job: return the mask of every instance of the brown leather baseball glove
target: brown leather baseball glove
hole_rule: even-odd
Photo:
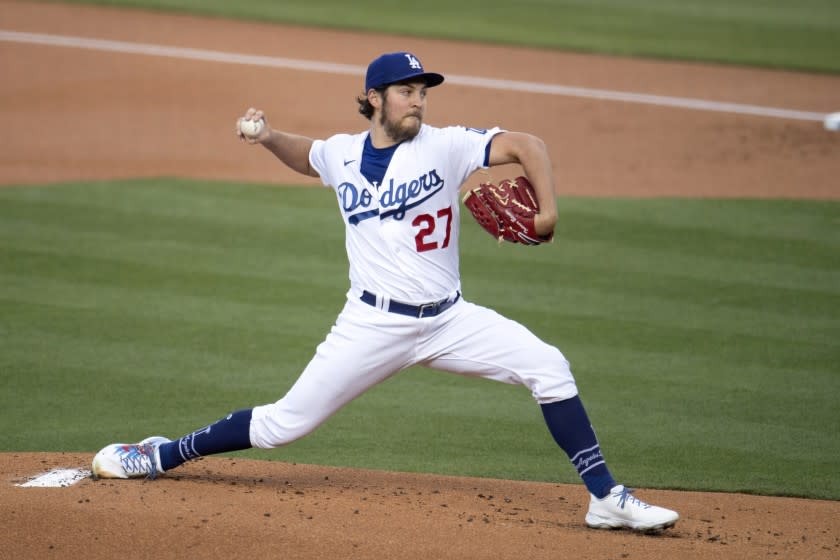
[[[537,235],[535,228],[535,215],[540,211],[534,188],[525,176],[520,176],[512,180],[503,180],[497,185],[490,183],[483,183],[469,191],[463,199],[464,204],[481,226],[496,239],[528,245],[538,245],[553,240],[553,232],[545,236]]]

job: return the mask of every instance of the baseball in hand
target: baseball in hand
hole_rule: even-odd
[[[265,123],[264,119],[255,120],[249,120],[242,118],[239,123],[239,128],[243,135],[250,138],[256,138],[260,133]]]

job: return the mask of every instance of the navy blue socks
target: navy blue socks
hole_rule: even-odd
[[[549,430],[556,442],[566,453],[589,491],[598,498],[604,498],[616,484],[606,465],[598,441],[579,396],[569,399],[541,405],[542,411]]]
[[[541,405],[542,412],[551,435],[568,456],[590,492],[599,499],[608,495],[615,482],[607,467],[594,432],[579,396],[567,400]],[[249,435],[252,409],[244,409],[232,413],[213,424],[184,436],[170,443],[162,444],[159,448],[161,468],[168,471],[188,461],[203,456],[252,448]]]
[[[202,456],[247,449],[251,448],[249,432],[252,409],[245,409],[233,413],[211,425],[186,435],[177,440],[170,443],[162,444],[159,448],[161,467],[165,472],[186,462]]]

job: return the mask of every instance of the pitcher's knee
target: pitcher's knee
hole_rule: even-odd
[[[540,404],[544,404],[568,399],[577,395],[578,391],[575,380],[570,368],[569,363],[559,350],[554,357],[541,368],[530,375],[528,385],[535,400]]]
[[[289,444],[313,431],[323,420],[316,416],[312,416],[291,410],[282,399],[272,404],[254,407],[250,427],[250,438],[252,446],[258,448],[274,448]]]
[[[540,404],[545,404],[565,400],[574,397],[579,393],[575,382],[573,378],[567,379],[550,379],[544,380],[532,388],[532,394],[535,400]]]

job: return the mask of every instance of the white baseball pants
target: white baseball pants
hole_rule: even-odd
[[[577,395],[577,388],[567,360],[558,349],[544,342],[519,323],[506,318],[490,309],[462,300],[435,317],[415,318],[388,312],[351,298],[347,302],[327,337],[317,348],[316,354],[286,395],[276,403],[254,407],[250,428],[251,445],[260,448],[274,448],[293,442],[311,432],[346,404],[370,388],[404,369],[417,364],[465,376],[480,377],[527,387],[537,402],[543,404],[567,399]]]

